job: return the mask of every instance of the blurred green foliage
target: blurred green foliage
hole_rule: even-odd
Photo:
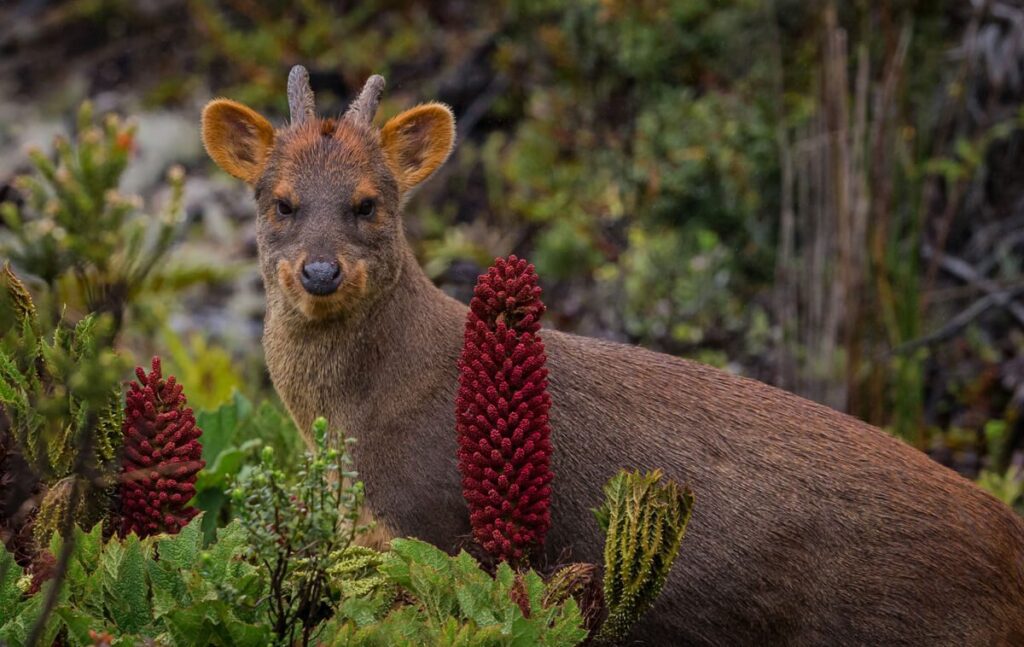
[[[52,322],[64,317],[67,309],[74,320],[89,313],[109,314],[112,318],[112,333],[116,336],[130,311],[144,308],[147,299],[218,279],[224,273],[209,264],[167,263],[167,253],[180,237],[185,170],[175,165],[167,173],[170,196],[164,208],[156,215],[141,214],[142,200],[137,196],[125,196],[118,188],[135,148],[136,125],[109,113],[98,125],[90,102],[86,101],[78,109],[74,139],[61,135],[54,138],[54,157],[37,148],[29,151],[33,172],[16,178],[14,185],[24,198],[24,203],[0,202],[0,214],[7,229],[0,231],[0,253],[14,264],[17,270],[46,286],[39,298],[43,317]]]
[[[282,408],[268,399],[255,406],[236,390],[229,400],[216,409],[200,410],[196,415],[197,425],[204,431],[201,439],[206,467],[199,473],[196,485],[195,505],[205,512],[202,527],[207,539],[212,538],[216,528],[225,524],[234,516],[227,490],[237,478],[247,478],[250,471],[260,464],[260,453],[266,446],[275,452],[277,466],[290,473],[296,468],[302,455],[303,441],[292,420]],[[181,384],[190,384],[181,379]]]

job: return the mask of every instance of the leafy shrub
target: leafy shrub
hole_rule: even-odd
[[[325,633],[329,638],[325,644],[334,647],[361,645],[399,646],[438,645],[536,645],[555,646],[580,644],[587,636],[578,607],[573,599],[557,605],[545,604],[546,584],[535,571],[516,572],[504,561],[493,578],[463,550],[455,558],[422,541],[395,539],[389,552],[384,554],[380,572],[413,597],[411,602],[389,612],[387,605],[362,602],[341,607],[348,617],[333,622]]]
[[[0,341],[0,401],[6,408],[14,438],[37,473],[50,483],[72,474],[77,450],[87,439],[96,458],[94,467],[100,476],[110,476],[119,443],[121,411],[117,371],[123,366],[115,354],[102,343],[109,338],[109,328],[101,317],[86,317],[73,326],[61,321],[46,335],[31,297],[7,264],[4,268],[5,288],[16,304],[16,323]]]
[[[240,476],[232,493],[241,526],[246,530],[248,541],[247,558],[263,566],[269,579],[268,602],[269,623],[281,645],[309,644],[314,629],[329,612],[331,595],[328,571],[334,558],[350,546],[357,535],[367,529],[356,524],[363,501],[362,483],[352,481],[356,475],[350,468],[351,459],[344,446],[337,448],[328,436],[326,419],[320,418],[313,425],[314,448],[307,453],[292,482],[273,463],[273,448],[265,447],[262,452],[263,461],[259,467]]]
[[[203,550],[199,523],[191,523],[175,536],[159,535],[140,540],[136,535],[104,542],[101,525],[97,524],[89,533],[76,528],[74,553],[68,569],[66,583],[48,627],[46,645],[60,632],[70,645],[94,645],[90,632],[116,635],[113,645],[135,645],[149,641],[170,645],[266,645],[270,638],[269,628],[258,624],[259,611],[235,602],[247,594],[257,600],[264,586],[257,567],[240,559],[245,547],[245,531],[235,523],[219,531],[216,542]],[[2,552],[0,561],[0,595],[6,615],[0,625],[0,638],[15,647],[24,644],[28,626],[36,619],[41,595],[23,597],[27,583],[8,553]],[[60,539],[55,538],[51,550],[59,552]]]
[[[351,544],[361,529],[355,525],[362,496],[344,448],[332,449],[322,418],[314,426],[315,447],[305,456],[295,478],[289,479],[273,465],[274,451],[264,448],[263,463],[239,479],[232,493],[240,517],[217,532],[214,541],[204,548],[201,518],[194,519],[176,535],[112,537],[106,541],[99,523],[88,532],[76,528],[66,579],[41,638],[47,645],[59,636],[68,645],[92,645],[96,635],[108,636],[112,645],[265,645],[269,644],[382,645],[576,645],[586,637],[576,602],[562,598],[554,601],[541,577],[533,571],[514,572],[504,564],[493,577],[465,552],[455,557],[416,540],[397,540],[386,554]],[[0,639],[15,647],[24,645],[52,581],[35,593],[31,580],[5,551],[0,552]],[[55,535],[49,551],[61,553],[62,541]]]
[[[32,530],[37,542],[46,545],[50,534],[74,521],[89,527],[107,513],[106,501],[119,465],[117,459],[121,441],[122,408],[119,382],[124,363],[106,344],[110,337],[109,318],[88,316],[73,326],[61,319],[52,327],[39,319],[34,303],[20,281],[6,264],[3,277],[6,300],[13,305],[14,323],[0,340],[0,402],[10,429],[0,428],[0,435],[9,434],[11,443],[3,443],[5,452],[16,452],[25,462],[21,470],[9,459],[1,462],[13,472],[0,477],[43,482],[42,502]]]

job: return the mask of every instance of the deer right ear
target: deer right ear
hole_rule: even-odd
[[[261,175],[274,142],[274,129],[266,119],[248,107],[228,99],[218,99],[207,104],[202,113],[202,139],[207,152],[219,167],[231,175],[253,185]]]

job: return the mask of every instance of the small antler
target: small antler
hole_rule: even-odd
[[[313,117],[315,113],[314,96],[310,86],[308,72],[303,65],[294,65],[289,74],[287,88],[288,99],[292,124],[299,124]]]
[[[370,126],[375,115],[385,84],[384,78],[379,75],[372,75],[366,82],[358,97],[352,103],[345,114],[345,119]]]

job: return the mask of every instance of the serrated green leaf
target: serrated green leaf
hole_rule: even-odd
[[[202,537],[201,528],[203,515],[199,514],[194,518],[177,534],[162,538],[157,541],[157,553],[159,560],[174,568],[183,569],[190,569],[195,567],[202,544]]]
[[[499,619],[495,613],[494,604],[492,593],[496,583],[482,570],[477,562],[466,551],[462,551],[452,561],[455,577],[454,588],[461,615],[481,626],[498,623]]]
[[[379,594],[374,596],[362,597],[355,597],[347,599],[337,608],[341,617],[354,621],[357,627],[364,627],[372,623],[379,621],[392,602],[393,596]]]
[[[216,534],[216,540],[200,558],[202,562],[202,573],[213,583],[223,583],[231,572],[231,565],[243,551],[246,545],[246,531],[236,520],[227,526],[218,530]]]
[[[103,546],[102,527],[102,523],[96,523],[88,533],[76,528],[76,542],[74,554],[76,560],[80,562],[83,568],[88,572],[95,571],[99,564],[99,561]]]
[[[105,603],[110,616],[122,631],[128,633],[138,633],[150,620],[152,613],[149,605],[145,563],[146,559],[142,545],[137,536],[131,534],[122,542],[114,540],[109,541],[100,560],[100,569],[103,575],[103,587]]]
[[[0,622],[0,644],[6,643],[13,647],[19,647],[25,645],[30,632],[41,612],[44,595],[40,594],[28,599],[6,623]],[[38,644],[47,645],[52,644],[62,624],[59,618],[51,616]],[[48,590],[45,586],[43,591]]]
[[[171,611],[168,615],[166,625],[169,632],[177,645],[209,645],[214,644],[211,640],[214,630],[210,615],[211,610],[209,605],[197,604],[192,606]]]
[[[188,592],[188,588],[180,570],[163,561],[155,561],[149,560],[147,564],[147,572],[152,588],[152,604],[154,617],[158,619],[166,615],[173,610],[187,605],[192,602]]]

